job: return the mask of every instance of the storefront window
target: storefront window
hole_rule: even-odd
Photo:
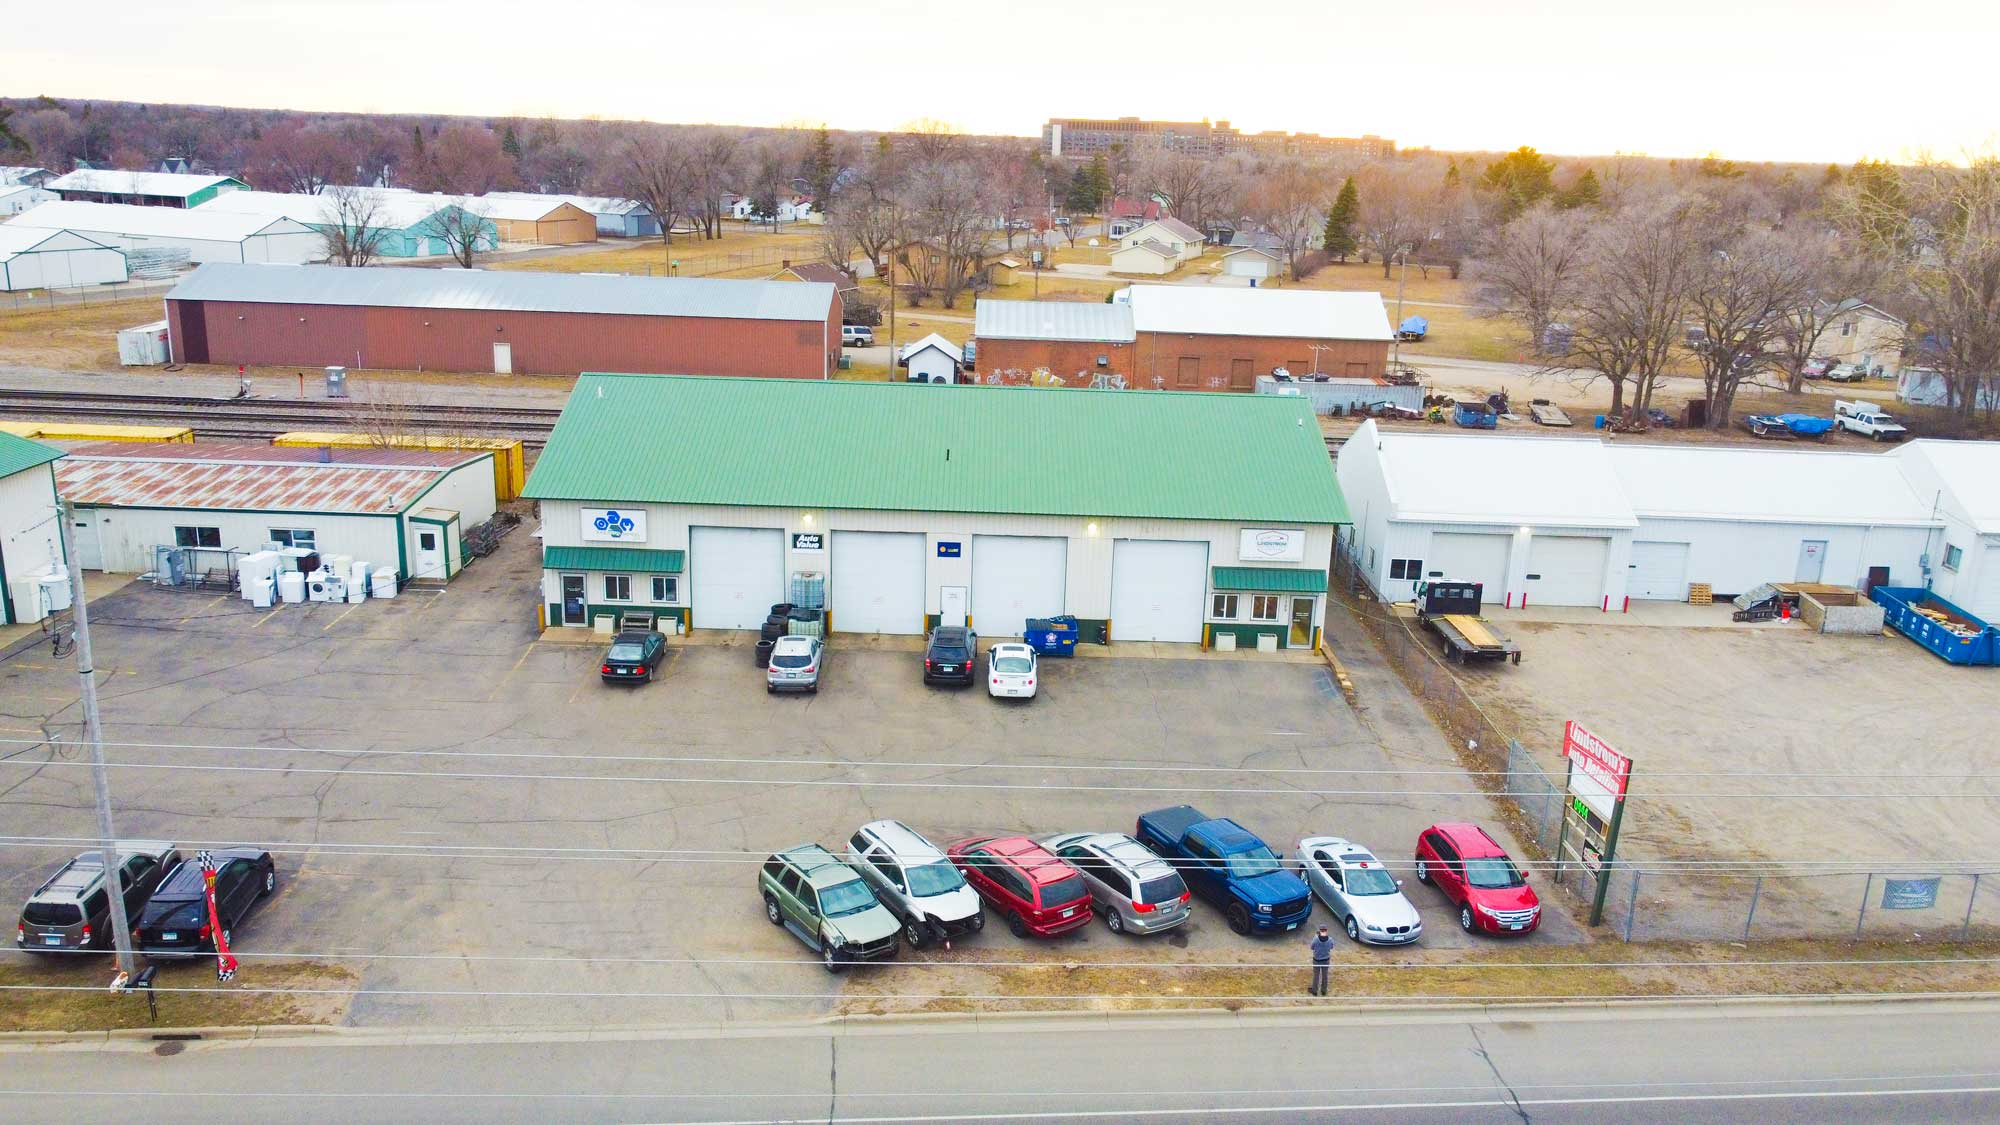
[[[604,580],[604,596],[606,601],[630,601],[630,575],[605,575]]]
[[[672,576],[656,576],[651,577],[652,601],[659,603],[672,604],[677,602],[677,578]]]
[[[1234,594],[1215,594],[1213,600],[1212,617],[1219,620],[1235,620],[1238,615],[1238,596]]]
[[[1251,616],[1253,620],[1262,621],[1276,621],[1279,617],[1279,605],[1280,599],[1274,595],[1256,595],[1253,599],[1253,603]]]

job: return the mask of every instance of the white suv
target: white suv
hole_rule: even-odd
[[[983,911],[980,898],[941,850],[911,828],[895,820],[877,820],[861,826],[850,838],[851,862],[875,890],[878,898],[903,924],[902,938],[911,948],[920,948],[936,940],[948,946],[951,939],[983,929]]]
[[[848,347],[862,346],[871,347],[876,343],[871,327],[856,325],[842,325],[842,345]]]

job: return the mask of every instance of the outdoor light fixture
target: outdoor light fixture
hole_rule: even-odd
[[[810,513],[805,513],[802,517],[802,523],[806,526],[812,526],[814,522],[814,516]]]
[[[1087,524],[1087,535],[1094,537],[1099,534],[1099,526],[1097,522],[1092,521]]]

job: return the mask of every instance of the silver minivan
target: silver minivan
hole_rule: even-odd
[[[17,927],[17,946],[26,952],[74,952],[111,947],[111,917],[107,887],[100,852],[92,851],[77,855],[37,888],[24,904]],[[129,923],[136,924],[140,912],[169,869],[181,860],[176,845],[162,841],[119,841],[116,846],[120,856],[126,910]]]
[[[937,940],[949,944],[950,939],[979,931],[985,922],[980,898],[940,848],[909,827],[895,820],[878,820],[863,825],[850,837],[851,862],[876,891],[878,898],[903,922],[903,941],[915,949]]]
[[[1098,910],[1113,933],[1151,934],[1171,929],[1187,920],[1190,892],[1178,872],[1158,855],[1126,834],[1073,832],[1039,837],[1038,842],[1082,873]]]

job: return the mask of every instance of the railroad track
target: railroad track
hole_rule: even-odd
[[[364,404],[334,400],[259,398],[229,398],[0,389],[0,417],[40,420],[73,419],[129,424],[166,424],[192,427],[200,437],[266,440],[291,430],[353,430],[383,426],[387,417],[421,432],[446,432],[516,439],[537,448],[544,444],[561,411],[557,408],[462,405],[401,405],[376,412]]]

